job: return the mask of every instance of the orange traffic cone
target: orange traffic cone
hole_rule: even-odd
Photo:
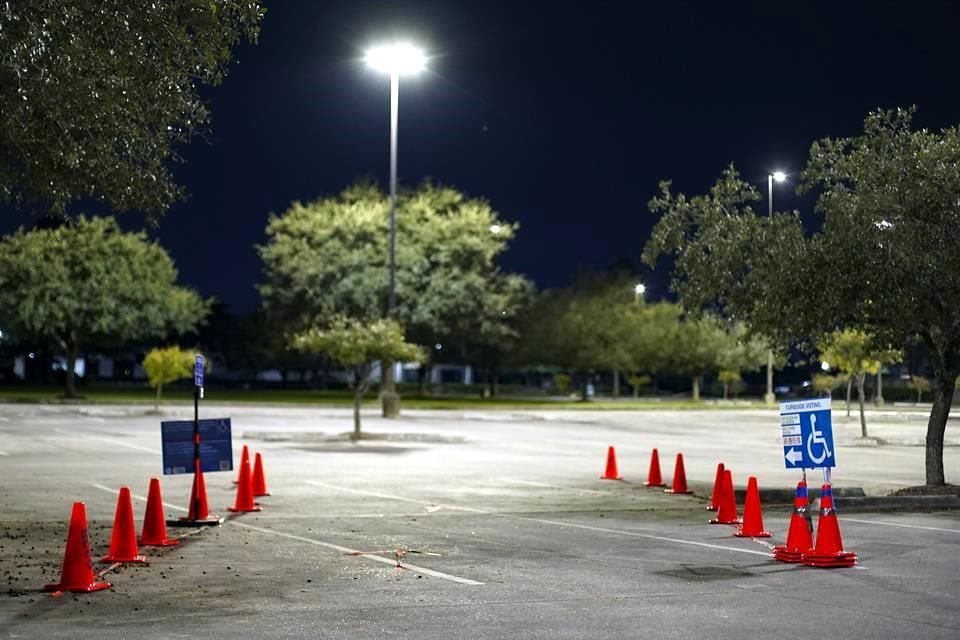
[[[238,474],[237,479],[233,481],[233,484],[239,484],[240,480],[240,469],[242,469],[243,465],[248,464],[250,460],[248,446],[243,444],[242,450],[240,466],[238,470]]]
[[[682,453],[678,453],[676,459],[675,468],[671,488],[665,490],[665,493],[684,494],[690,494],[694,492],[688,490],[685,473],[683,457]]]
[[[812,535],[812,525],[809,514],[808,507],[807,486],[805,481],[801,481],[797,486],[793,511],[785,544],[774,546],[773,555],[775,559],[782,562],[797,563],[802,562],[802,554],[813,547]]]
[[[820,502],[820,511],[818,522],[815,547],[803,553],[802,562],[806,565],[825,568],[840,567],[851,567],[856,564],[857,558],[856,553],[844,551],[837,516],[833,504],[831,484],[826,484],[821,487]]]
[[[205,483],[200,460],[196,460],[194,464],[195,471],[188,508],[188,515],[174,520],[167,520],[167,524],[171,526],[212,526],[222,524],[223,518],[209,512]]]
[[[249,461],[241,464],[239,481],[234,506],[227,509],[232,512],[251,512],[260,511],[261,509],[254,501]]]
[[[717,469],[712,493],[711,504],[705,508],[710,511],[717,511],[719,507],[720,496],[723,482],[724,472],[724,463],[720,462],[717,466]]]
[[[646,486],[653,487],[664,487],[666,486],[662,479],[660,467],[658,449],[654,448],[652,452],[647,482],[642,483]]]
[[[746,494],[743,519],[742,523],[734,535],[740,537],[770,537],[771,533],[764,530],[762,518],[762,510],[757,480],[755,476],[750,476],[748,480],[748,485]]]
[[[709,521],[710,524],[728,524],[732,525],[740,523],[735,497],[731,471],[725,469],[724,474],[717,517]]]
[[[120,487],[108,554],[100,559],[104,562],[129,563],[147,563],[147,558],[139,553],[136,537],[131,495],[128,487]]]
[[[607,456],[606,467],[604,472],[600,479],[611,480],[622,480],[622,477],[619,475],[617,466],[615,450],[613,446],[609,446]]]
[[[84,502],[77,502],[73,504],[62,568],[60,582],[55,584],[47,584],[42,589],[50,591],[91,592],[110,588],[112,584],[98,579],[93,570],[85,507]]]
[[[271,496],[270,492],[267,490],[261,455],[259,452],[255,454],[255,462],[252,474],[252,486],[254,498],[255,497]]]
[[[146,546],[173,546],[179,544],[180,540],[167,538],[159,478],[150,478],[148,496],[140,540],[140,544]]]

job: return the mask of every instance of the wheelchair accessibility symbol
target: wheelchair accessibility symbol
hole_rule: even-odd
[[[810,432],[807,438],[806,444],[808,459],[816,465],[822,465],[828,458],[832,457],[832,453],[829,448],[829,444],[822,431],[818,430],[816,424],[816,414],[810,414]],[[813,451],[819,445],[818,454]]]

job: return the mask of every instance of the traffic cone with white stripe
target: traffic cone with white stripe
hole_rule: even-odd
[[[804,552],[808,551],[813,547],[812,534],[812,523],[809,512],[808,503],[807,485],[805,481],[801,481],[797,486],[794,503],[793,513],[790,521],[787,538],[785,544],[774,546],[773,555],[777,561],[790,563],[800,563]]]
[[[838,520],[834,506],[831,485],[826,484],[821,487],[820,502],[820,513],[818,522],[815,547],[803,554],[802,561],[805,565],[823,568],[848,567],[854,566],[857,561],[856,553],[844,551]]]

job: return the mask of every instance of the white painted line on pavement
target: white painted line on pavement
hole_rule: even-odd
[[[102,436],[87,434],[80,434],[59,428],[55,428],[54,431],[59,433],[71,435],[75,436],[80,435],[87,438],[95,439],[112,444],[132,449],[157,455],[161,455],[161,451],[156,449],[141,446],[112,438]]]
[[[907,528],[934,531],[960,534],[960,530],[956,529],[906,524],[883,521],[866,520],[851,518],[845,516],[841,519],[845,522],[852,522],[864,524],[871,524],[887,526]]]
[[[537,487],[554,489],[582,494],[598,495],[610,495],[610,493],[599,490],[575,488],[573,487],[567,487],[537,482],[505,477],[502,477],[498,480],[510,484],[517,484]]]
[[[225,524],[246,528],[266,534],[279,536],[323,547],[375,561],[396,566],[395,560],[330,543],[276,531],[228,519]],[[484,583],[436,571],[404,562],[402,567],[415,573],[448,580],[462,584],[471,585],[480,585]],[[117,493],[117,490],[93,482],[91,486],[110,493]],[[186,508],[164,502],[163,505],[172,509],[187,512]],[[146,498],[142,496],[131,494],[133,498],[146,503]]]
[[[462,510],[480,514],[534,522],[556,526],[589,530],[600,532],[637,537],[693,546],[698,546],[702,547],[769,557],[771,553],[735,547],[666,537],[626,530],[605,528],[529,517],[471,508],[448,505],[442,505],[448,508]],[[384,498],[427,505],[435,505],[436,503],[376,492],[362,491],[315,481],[305,481],[309,484],[345,492]]]
[[[504,514],[508,517],[557,526],[575,528],[613,534],[624,535],[674,543],[749,554],[770,557],[771,553],[764,551],[759,551],[728,546],[680,539],[641,533],[633,531],[618,529],[614,529],[571,523],[529,517]]]
[[[9,456],[9,454],[8,453],[4,451],[0,451],[0,456]]]
[[[6,417],[0,416],[0,421],[5,422],[9,422],[10,420],[10,419]]]
[[[99,423],[105,423],[106,421],[102,418],[95,417],[89,416],[84,416],[84,419],[92,422]]]
[[[389,565],[396,566],[396,561],[389,558],[356,550],[338,545],[296,535],[285,533],[231,520],[229,524],[270,535],[282,537],[334,550],[346,554],[355,555],[359,557]],[[447,580],[461,584],[476,586],[484,583],[403,562],[403,568],[412,572]]]
[[[488,514],[493,513],[489,511],[440,503],[432,501],[427,501],[376,492],[365,491],[321,482],[317,481],[307,480],[306,483],[314,486],[331,489],[343,492],[382,498],[419,504],[429,507],[437,507],[483,514]]]

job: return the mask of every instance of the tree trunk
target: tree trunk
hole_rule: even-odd
[[[494,367],[492,374],[492,386],[491,393],[492,391],[492,396],[497,397],[500,395],[499,382],[499,374],[498,370]]]
[[[420,369],[419,384],[419,394],[423,396],[427,395],[429,379],[432,372],[432,366],[427,364],[423,364]]]
[[[692,400],[696,402],[700,400],[700,376],[692,376]]]
[[[875,402],[876,406],[883,406],[885,403],[883,396],[882,385],[882,366],[876,376],[876,391]]]
[[[723,382],[723,398],[724,400],[728,400],[728,393],[729,383],[727,382]]]
[[[633,398],[638,399],[639,397],[640,384],[633,384],[632,386]]]
[[[918,388],[917,391],[917,397],[916,404],[920,404],[922,401],[922,390]]]
[[[848,380],[846,395],[846,417],[850,418],[851,406],[851,393],[853,381],[852,375]]]
[[[863,438],[868,438],[867,427],[865,418],[864,399],[864,385],[866,374],[860,374],[857,378],[858,397],[860,414],[861,430],[861,434]]]
[[[381,384],[380,391],[382,416],[385,418],[398,418],[400,414],[400,398],[396,389],[396,385],[394,367],[394,362],[390,361],[383,361],[381,364]]]
[[[359,440],[361,436],[361,425],[360,408],[363,391],[360,385],[357,385],[354,391],[353,416],[354,428],[352,439],[355,441]]]
[[[65,398],[77,398],[76,386],[75,367],[77,357],[77,348],[67,348],[66,353],[65,390]]]
[[[947,421],[950,411],[956,383],[957,371],[946,371],[940,366],[935,366],[934,376],[933,405],[928,423],[926,442],[926,484],[932,486],[941,486],[945,484],[943,457],[944,434]]]
[[[162,393],[162,389],[163,383],[158,383],[157,388],[155,399],[155,412],[159,412],[159,403],[161,399]]]
[[[618,368],[613,368],[613,381],[612,394],[614,398],[620,398],[620,372]]]

